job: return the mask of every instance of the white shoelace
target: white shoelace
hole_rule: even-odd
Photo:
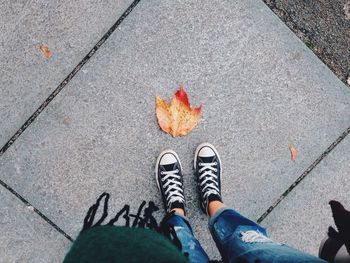
[[[245,243],[261,242],[259,243],[266,242],[271,242],[273,241],[261,233],[257,231],[249,230],[250,231],[242,232],[241,233],[241,237],[242,241],[247,242]]]
[[[169,207],[173,202],[178,201],[182,203],[184,203],[184,198],[182,186],[181,182],[176,180],[176,179],[180,180],[181,179],[180,175],[176,174],[180,171],[177,169],[173,171],[161,171],[161,175],[166,175],[161,179],[164,183],[166,180],[166,182],[163,186],[165,190],[164,194],[165,194],[167,202],[167,206]]]
[[[220,195],[220,191],[218,187],[217,178],[218,180],[217,175],[216,175],[212,172],[217,172],[217,169],[214,167],[212,167],[217,165],[217,162],[214,162],[210,163],[199,163],[200,168],[198,172],[201,174],[198,180],[202,182],[200,184],[201,188],[204,184],[205,185],[202,190],[203,196],[205,199],[211,194],[213,194]]]

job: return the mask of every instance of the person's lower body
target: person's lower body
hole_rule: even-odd
[[[213,238],[219,250],[224,262],[307,262],[326,262],[318,258],[295,249],[288,246],[269,239],[266,231],[263,227],[241,215],[232,209],[222,208],[211,217],[209,221],[209,228]]]
[[[214,215],[209,219],[209,229],[220,253],[222,257],[223,262],[298,262],[326,262],[318,258],[302,252],[288,246],[274,241],[268,238],[266,231],[263,227],[241,215],[232,209],[222,208]],[[187,219],[182,215],[175,213],[170,213],[165,218],[162,223],[165,229],[173,229],[176,235],[177,241],[174,241],[174,237],[171,238],[174,243],[179,242],[180,244],[179,248],[188,258],[191,263],[196,262],[208,262],[209,258],[199,242],[193,234],[191,227]],[[168,237],[170,233],[165,233]]]
[[[199,242],[194,235],[191,227],[187,219],[182,215],[174,212],[166,215],[162,222],[162,227],[165,232],[164,234],[171,239],[174,244],[179,248],[184,255],[188,258],[191,263],[205,263],[209,261],[209,258]],[[175,236],[171,235],[170,231],[174,231]]]
[[[221,193],[221,161],[216,149],[210,144],[204,143],[199,145],[195,153],[194,163],[195,175],[197,179],[201,210],[210,217],[209,222],[209,228],[215,242],[220,252],[224,262],[325,262],[325,261],[292,248],[288,246],[273,241],[267,237],[266,230],[262,227],[231,209],[226,208],[222,202]],[[167,215],[161,224],[164,231],[189,259],[190,262],[208,262],[209,258],[194,235],[188,221],[185,217],[185,199],[184,194],[182,168],[178,155],[173,150],[165,150],[158,157],[155,170],[158,186],[160,190]]]

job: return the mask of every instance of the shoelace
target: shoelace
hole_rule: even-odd
[[[273,241],[261,233],[257,231],[249,230],[250,231],[242,232],[241,233],[241,237],[242,241],[247,242],[245,243],[262,242],[271,242]]]
[[[180,171],[177,168],[176,170],[170,171],[161,171],[161,175],[166,175],[161,179],[164,183],[165,181],[167,182],[163,185],[164,189],[166,189],[164,193],[166,197],[167,203],[168,208],[172,202],[178,201],[182,203],[184,203],[184,197],[183,193],[182,184],[181,182],[176,180],[176,179],[180,180],[181,179],[180,175],[176,174]]]
[[[212,172],[217,172],[217,168],[213,167],[217,165],[217,162],[207,163],[201,163],[200,161],[199,166],[201,167],[198,172],[202,175],[199,176],[200,186],[203,187],[202,191],[204,199],[205,199],[211,194],[213,194],[220,195],[220,191],[218,187],[218,184],[217,179],[218,179],[217,175]]]

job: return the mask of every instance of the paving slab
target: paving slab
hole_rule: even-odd
[[[267,227],[272,237],[281,242],[285,242],[297,248],[308,252],[317,255],[321,240],[327,236],[327,231],[329,226],[335,227],[330,207],[327,203],[331,200],[338,200],[348,209],[350,209],[349,189],[350,181],[349,177],[350,171],[350,138],[349,136],[337,146],[300,184],[295,190],[291,192],[283,202],[263,221],[263,225]]]
[[[141,1],[133,11],[99,51],[16,142],[5,153],[0,160],[0,178],[29,200],[70,235],[74,237],[78,232],[87,209],[102,191],[112,192],[111,211],[117,211],[129,203],[134,212],[143,200],[153,200],[161,208],[161,201],[153,174],[156,157],[162,149],[171,148],[178,152],[183,164],[185,190],[188,203],[188,214],[196,234],[212,258],[219,258],[206,228],[206,218],[199,210],[192,165],[195,148],[202,140],[215,144],[222,156],[223,168],[223,194],[225,202],[253,219],[257,219],[272,203],[350,124],[350,91],[262,2],[253,0],[241,1],[210,1],[190,2],[168,0],[157,2]],[[170,98],[179,85],[185,85],[193,105],[203,104],[202,120],[192,133],[182,138],[173,138],[159,130],[155,117],[155,95]],[[299,153],[297,161],[290,161],[289,143],[295,144]],[[159,211],[156,216],[159,221],[163,213]]]
[[[1,83],[0,98],[0,146],[1,148],[22,125],[84,57],[127,8],[133,2],[129,0],[112,0],[100,1],[86,0],[70,1],[66,0],[62,1],[29,0],[25,1],[1,1],[0,20],[0,59],[1,63],[0,70],[0,79]],[[40,53],[39,46],[42,42],[51,50],[53,55],[51,59],[47,59]]]
[[[25,205],[17,198],[3,187],[0,187],[0,229],[1,233],[0,238],[0,248],[1,262],[29,262],[34,263],[61,262],[66,252],[71,244],[71,242],[47,223],[40,217],[29,207]]]

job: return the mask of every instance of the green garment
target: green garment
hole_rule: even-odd
[[[187,258],[182,254],[176,246],[171,243],[168,239],[152,230],[140,228],[134,228],[120,227],[108,225],[104,225],[91,228],[80,233],[67,254],[63,263],[106,263],[125,262],[129,263],[136,262],[149,262],[156,263],[165,262],[169,263],[176,262],[188,262]]]

